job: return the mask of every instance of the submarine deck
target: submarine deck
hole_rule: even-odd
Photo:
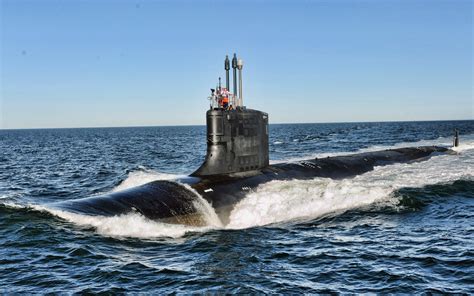
[[[190,176],[172,181],[156,180],[143,185],[125,190],[92,197],[62,202],[53,204],[53,207],[82,214],[112,216],[137,212],[150,219],[176,223],[187,223],[192,220],[196,225],[199,212],[194,203],[199,199],[196,192],[211,204],[223,223],[227,223],[230,212],[235,204],[244,198],[248,192],[260,185],[273,180],[308,179],[319,177],[338,179],[353,177],[371,171],[377,166],[382,166],[397,163],[405,163],[425,160],[438,153],[448,153],[453,150],[444,147],[430,146],[403,148],[314,159],[295,162],[274,164],[259,170],[249,172],[208,176],[204,178]]]

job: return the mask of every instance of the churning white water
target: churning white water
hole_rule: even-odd
[[[168,224],[150,220],[137,213],[111,217],[81,215],[37,205],[28,206],[34,209],[50,213],[81,226],[92,227],[100,234],[104,236],[149,238],[162,237],[180,237],[189,232],[201,232],[213,229],[240,229],[300,219],[313,219],[330,213],[341,212],[377,202],[393,203],[392,194],[395,190],[405,187],[421,187],[426,185],[451,182],[458,179],[474,179],[474,134],[463,138],[460,147],[454,149],[458,154],[453,155],[445,154],[435,156],[426,161],[377,167],[372,171],[353,178],[341,180],[333,180],[326,178],[318,178],[306,180],[272,181],[256,188],[237,204],[230,215],[230,224],[222,225],[211,205],[188,185],[182,185],[197,195],[195,206],[205,218],[208,226],[198,227],[184,225]],[[118,191],[137,186],[156,180],[171,180],[182,176],[161,173],[153,171],[143,170],[131,173],[122,183],[111,191]],[[363,151],[373,151],[391,148],[440,144],[449,145],[451,140],[446,138],[409,144],[401,143],[391,147],[384,146],[372,147]],[[13,207],[25,207],[17,204],[4,204]],[[324,157],[330,154],[315,155],[315,157]]]
[[[379,201],[391,199],[391,193],[398,189],[405,187],[420,187],[433,184],[446,183],[461,179],[474,179],[474,143],[472,139],[463,146],[456,149],[459,154],[455,155],[444,154],[435,156],[426,161],[377,167],[372,171],[349,179],[339,180],[333,180],[326,178],[317,178],[309,180],[274,181],[262,185],[237,204],[231,214],[228,228],[243,228],[301,218],[313,218],[337,211],[342,211],[359,207]]]

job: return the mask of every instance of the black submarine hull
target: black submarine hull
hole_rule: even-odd
[[[227,224],[232,207],[245,197],[248,192],[260,185],[273,180],[310,179],[317,177],[336,179],[348,178],[368,172],[379,166],[425,160],[437,153],[448,153],[451,149],[435,146],[422,146],[424,147],[403,148],[354,154],[350,155],[311,159],[303,161],[270,165],[262,169],[248,172],[200,177],[191,176],[170,181],[159,180],[125,190],[102,195],[50,204],[55,208],[81,214],[91,215],[112,216],[134,213],[139,213],[149,219],[170,223],[205,225],[206,221],[200,209],[204,198],[213,207],[223,224]]]

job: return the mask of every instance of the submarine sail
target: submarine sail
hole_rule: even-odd
[[[237,173],[254,172],[266,167],[269,165],[269,143],[268,114],[264,112],[247,108],[243,105],[242,92],[242,72],[243,63],[241,59],[238,60],[235,53],[231,64],[234,69],[233,85],[234,93],[230,93],[228,89],[229,85],[229,77],[228,73],[229,61],[227,56],[225,61],[226,79],[226,89],[218,86],[217,90],[212,90],[210,108],[206,114],[207,136],[207,153],[204,163],[191,175],[197,177]],[[239,68],[239,86],[237,85],[236,68]]]

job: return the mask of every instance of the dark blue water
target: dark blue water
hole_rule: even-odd
[[[204,126],[77,129],[0,130],[0,293],[121,292],[168,293],[174,292],[305,293],[422,293],[474,293],[474,121],[455,122],[365,123],[271,125],[271,161],[278,161],[403,146],[433,144],[449,145],[454,127],[460,130],[462,144],[456,155],[441,155],[424,162],[383,167],[353,179],[335,181],[321,178],[303,181],[272,182],[259,187],[238,205],[232,214],[230,224],[202,228],[158,223],[134,215],[111,218],[90,217],[49,210],[48,202],[79,198],[137,185],[151,180],[188,174],[198,167],[205,155],[205,130]]]

